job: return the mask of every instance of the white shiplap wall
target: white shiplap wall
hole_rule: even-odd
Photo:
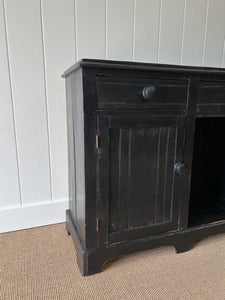
[[[67,206],[68,193],[67,184],[67,149],[65,91],[64,81],[60,76],[64,70],[80,58],[93,58],[165,63],[225,67],[225,0],[65,0],[0,0],[0,170],[0,232],[8,231],[60,222],[64,221],[64,212]]]

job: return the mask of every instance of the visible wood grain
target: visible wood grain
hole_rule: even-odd
[[[201,81],[199,87],[199,95],[198,104],[201,105],[207,104],[218,105],[218,104],[223,105],[225,104],[224,98],[225,92],[225,81]]]
[[[109,209],[109,201],[106,200],[109,199],[109,143],[108,137],[109,129],[109,120],[108,116],[100,116],[99,119],[99,125],[98,129],[101,141],[101,147],[98,151],[98,166],[97,166],[99,174],[99,180],[98,184],[96,201],[97,209],[97,216],[101,221],[101,230],[98,236],[98,245],[104,244],[108,242],[108,227],[109,221],[107,213]]]
[[[211,72],[209,68],[192,68],[146,64],[84,60],[65,73],[69,100],[73,105],[72,112],[68,105],[68,139],[73,129],[75,138],[75,147],[70,153],[76,164],[76,180],[70,169],[70,184],[79,185],[78,191],[83,185],[85,194],[77,194],[70,204],[70,210],[67,214],[67,231],[71,233],[78,251],[78,259],[83,275],[89,275],[101,271],[102,264],[107,260],[121,255],[164,245],[174,245],[178,253],[189,250],[193,242],[201,238],[224,231],[225,207],[224,198],[225,192],[224,185],[225,175],[224,142],[221,138],[225,114],[224,95],[224,71],[215,70]],[[155,101],[156,105],[139,104],[141,92],[138,87],[144,87],[153,81],[161,93],[146,100]],[[194,126],[198,116],[208,116],[196,122],[202,126]],[[73,149],[73,136],[69,142]],[[199,142],[194,144],[194,136]],[[207,197],[203,196],[206,187]],[[69,168],[74,168],[72,162]],[[74,185],[70,190],[72,195]],[[70,126],[73,118],[74,125]],[[182,104],[185,109],[181,110]],[[189,207],[190,194],[191,202]]]
[[[168,147],[170,135],[170,128],[168,127],[160,127],[158,146],[157,165],[157,183],[156,187],[155,208],[155,223],[163,223],[164,215],[163,216],[164,210],[164,206],[166,194],[167,175],[168,169],[167,171],[168,163]],[[164,181],[161,180],[161,178],[164,178]]]
[[[129,188],[130,184],[130,171],[131,149],[131,129],[126,129],[120,128],[119,150],[119,186],[119,224],[118,228],[122,229],[127,229],[129,225],[129,220],[128,222],[129,214],[129,204],[130,192]],[[111,203],[113,200],[112,198]]]
[[[221,78],[218,80],[201,80],[198,87],[198,93],[197,112],[198,116],[210,116],[219,115],[219,114],[223,116],[225,113],[225,104],[224,99],[225,85],[225,81],[220,79],[224,79],[225,78]]]
[[[159,106],[163,104],[163,107],[167,106],[168,107],[173,105],[182,110],[185,110],[187,103],[187,93],[188,81],[175,79],[168,80],[159,78],[154,78],[150,79],[144,78],[134,78],[112,77],[108,77],[98,76],[97,79],[96,84],[98,100],[97,108],[104,108],[135,109],[144,109],[148,108],[151,109],[154,105]],[[151,97],[147,100],[143,98],[142,92],[144,88],[149,86],[154,87],[155,91]]]
[[[181,42],[180,59],[183,54],[183,60],[176,63],[190,64],[187,68],[174,67],[176,73],[186,75],[197,74],[204,77],[207,72],[211,79],[212,74],[224,75],[224,69],[194,69],[191,65],[199,65],[199,60],[205,49],[205,56],[202,63],[212,66],[224,67],[224,40],[223,1],[190,0],[186,1],[186,13],[182,14],[180,7],[183,1],[175,2],[165,1],[167,6],[171,6],[171,15],[166,13],[159,13],[159,0],[143,0],[131,1],[112,1],[113,11],[110,26],[107,26],[107,17],[110,12],[106,7],[112,7],[110,1],[66,1],[59,0],[53,1],[21,1],[19,5],[25,15],[28,10],[31,22],[18,12],[18,6],[12,0],[4,1],[6,9],[7,36],[9,44],[10,61],[9,65],[12,77],[12,91],[15,96],[15,111],[18,112],[18,103],[22,104],[21,113],[21,119],[15,112],[15,129],[18,139],[18,162],[22,165],[21,180],[22,194],[26,195],[25,205],[33,204],[37,202],[55,200],[67,196],[66,192],[65,133],[65,104],[65,97],[62,93],[64,85],[59,76],[63,70],[73,63],[69,59],[71,51],[77,54],[74,48],[75,37],[79,58],[83,56],[105,58],[106,50],[111,53],[110,44],[106,43],[107,30],[116,28],[114,37],[117,42],[117,34],[122,35],[118,43],[112,43],[115,51],[119,49],[117,59],[123,59],[149,61],[155,61],[155,51],[166,43],[165,60],[170,63],[174,62],[169,49],[174,48],[171,54],[177,57],[177,46]],[[121,64],[117,63],[111,63],[111,70],[122,72],[122,68],[127,70],[135,70],[135,73],[157,69],[157,73],[166,72],[169,77],[170,68],[166,66],[153,66],[137,64],[133,65],[126,63]],[[198,109],[198,116],[224,116],[225,111],[223,105],[202,105]],[[39,71],[42,67],[39,51],[42,46],[42,39],[37,36],[37,31],[41,33],[41,26],[43,30],[44,50],[44,58],[46,62],[46,78],[40,81]],[[149,114],[167,114],[180,115],[184,113],[175,108],[155,107],[149,110]],[[11,118],[3,132],[5,145],[11,141],[13,122]],[[12,175],[8,166],[1,182],[5,182],[2,192],[10,184],[17,171]],[[45,113],[43,107],[45,94],[43,90],[43,85],[49,99],[55,100],[48,102],[49,106],[48,120],[44,120]],[[94,68],[100,68],[103,73],[106,69],[110,73],[107,64],[98,65],[93,61],[88,64],[83,62],[83,67]],[[177,16],[182,19],[176,28],[167,34],[163,34],[164,27],[172,28],[177,21]],[[7,206],[18,204],[12,198],[5,200],[9,195],[1,199]],[[7,148],[6,159],[16,149],[10,144]],[[2,67],[2,81],[6,82],[7,70]],[[41,15],[40,2],[42,3],[43,22],[35,22]],[[46,139],[46,133],[47,122],[49,126],[50,137]],[[12,51],[12,39],[14,45],[17,40],[19,47]],[[208,23],[206,23],[206,2],[208,2]],[[25,103],[26,91],[32,100]],[[179,40],[174,42],[174,35],[178,31]],[[52,183],[52,198],[47,188]],[[48,166],[47,152],[50,152],[50,168]],[[202,46],[205,28],[206,37],[204,47]],[[15,16],[7,18],[11,9]],[[58,138],[59,134],[64,140],[60,145]],[[24,40],[24,36],[29,33],[27,38],[31,46]],[[36,159],[37,163],[33,168],[30,163]],[[70,19],[75,15],[75,25]],[[7,62],[2,49],[2,59]],[[130,21],[121,25],[123,19]],[[118,12],[122,6],[121,18]],[[52,182],[48,179],[50,170]],[[157,45],[158,35],[161,42]],[[23,75],[30,70],[29,76]],[[27,194],[28,186],[32,186]],[[180,35],[181,29],[185,35]],[[71,7],[76,4],[75,10]],[[34,10],[29,8],[34,5]],[[123,28],[126,34],[122,34]],[[1,38],[4,39],[4,31]],[[26,52],[23,47],[29,49]],[[47,144],[49,139],[49,151]],[[3,86],[7,89],[7,84]],[[29,179],[24,180],[24,176]]]
[[[96,229],[96,222],[99,217],[98,212],[104,210],[98,206],[97,194],[97,190],[98,170],[97,165],[98,161],[98,157],[96,149],[96,134],[98,134],[98,125],[96,115],[96,101],[93,99],[97,99],[95,86],[96,82],[96,70],[87,70],[83,69],[83,84],[79,87],[83,92],[84,126],[84,140],[85,162],[85,205],[84,203],[85,211],[85,215],[89,217],[85,224],[86,236],[86,247],[89,248],[96,246],[99,241],[100,235],[104,234],[104,232],[101,219],[98,227],[102,229],[97,232]],[[99,146],[101,145],[101,141],[99,137]],[[105,203],[102,201],[103,205]],[[97,206],[99,208],[97,211]]]
[[[173,198],[174,164],[176,160],[175,157],[178,152],[176,148],[177,132],[183,133],[183,128],[177,128],[177,117],[160,117],[162,116],[144,118],[144,116],[117,117],[111,116],[108,126],[104,121],[99,130],[101,145],[99,155],[99,169],[100,173],[99,182],[99,191],[101,202],[104,198],[106,203],[108,202],[109,223],[108,228],[104,229],[105,233],[109,232],[109,240],[115,242],[121,240],[126,236],[134,238],[143,234],[160,232],[177,228],[178,218],[177,206],[172,205],[178,201]],[[105,220],[106,210],[101,219]],[[183,147],[179,143],[180,151],[182,151]],[[179,198],[179,193],[176,193],[176,197]],[[107,130],[106,126],[111,127]]]
[[[102,248],[95,248],[86,250],[82,245],[79,240],[79,236],[73,224],[69,211],[67,211],[67,224],[68,228],[67,230],[71,233],[77,253],[78,261],[78,265],[83,276],[86,276],[101,272],[104,262],[113,258],[119,257],[126,254],[130,254],[138,251],[142,251],[158,247],[165,246],[174,246],[178,254],[179,253],[184,252],[191,249],[192,245],[201,238],[202,239],[210,236],[215,234],[224,233],[225,229],[225,223],[221,223],[211,224],[203,227],[199,226],[194,228],[176,232],[166,233],[158,235],[152,235],[147,237],[143,237],[135,240],[125,241],[101,247]]]
[[[176,206],[177,199],[175,195],[175,190],[176,186],[174,185],[175,181],[174,174],[174,166],[177,161],[182,161],[182,157],[177,157],[178,150],[182,151],[184,146],[177,143],[179,136],[182,136],[184,129],[182,124],[177,124],[176,127],[171,126],[167,128],[167,133],[164,137],[164,143],[166,143],[164,150],[162,154],[162,160],[164,157],[164,164],[160,159],[160,163],[163,169],[164,173],[159,177],[162,183],[163,195],[162,193],[163,206],[161,211],[158,211],[158,215],[161,215],[163,219],[163,223],[170,222],[172,221],[172,219],[176,220],[178,212],[177,211]],[[174,147],[178,147],[175,150]],[[171,150],[174,149],[174,152]]]
[[[121,129],[109,129],[108,139],[109,141],[109,162],[110,160],[108,173],[109,177],[109,196],[108,194],[109,200],[109,211],[111,212],[109,215],[109,232],[111,232],[119,230],[120,218],[121,213],[120,212],[120,201],[121,175],[121,170],[120,166],[121,162],[121,150],[122,152],[121,145]],[[123,200],[125,203],[126,201],[124,198]]]
[[[131,215],[129,217],[129,229],[141,226],[151,225],[155,224],[155,207],[156,203],[155,199],[156,195],[156,190],[158,186],[158,164],[159,160],[158,145],[160,141],[160,128],[153,126],[149,128],[141,128],[139,129],[133,128],[131,132],[131,154],[130,158],[131,170],[131,177],[129,189],[130,189],[130,199],[129,206]],[[150,152],[152,156],[148,156]]]
[[[67,111],[68,119],[67,117],[68,135],[68,152],[69,174],[69,197],[71,213],[73,217],[75,225],[79,233],[82,243],[85,244],[86,242],[86,235],[85,224],[86,220],[85,207],[85,164],[84,141],[84,121],[83,100],[82,79],[82,70],[79,71],[70,75],[67,79]]]
[[[76,188],[76,182],[75,175],[76,169],[74,153],[75,149],[74,140],[75,138],[74,121],[73,122],[74,117],[72,113],[73,109],[73,102],[72,87],[73,83],[72,80],[72,76],[69,76],[66,80],[66,92],[67,106],[66,104],[67,112],[67,129],[68,151],[68,167],[69,165],[68,172],[68,192],[69,204],[70,212],[75,224],[76,224],[77,227],[77,219]]]
[[[75,189],[76,208],[77,220],[79,225],[78,229],[82,234],[83,240],[85,243],[86,239],[85,226],[86,222],[85,203],[85,199],[86,195],[85,190],[85,155],[84,151],[85,147],[84,142],[84,119],[83,100],[82,79],[82,70],[72,75],[72,103],[73,121],[74,143],[75,148],[74,155],[76,169],[75,178],[75,182],[76,191]]]

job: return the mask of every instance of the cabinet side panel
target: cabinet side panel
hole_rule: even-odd
[[[104,208],[106,203],[103,198],[101,203],[96,203],[96,155],[97,151],[96,144],[96,129],[97,125],[96,120],[96,73],[103,72],[100,70],[88,68],[83,68],[83,91],[84,93],[83,97],[84,105],[84,130],[85,152],[85,202],[86,228],[85,226],[86,234],[86,242],[85,244],[86,248],[92,248],[97,246],[97,239],[100,243],[100,230],[97,229],[97,219],[101,219],[100,229],[103,225],[103,223],[102,212],[104,212]],[[103,149],[103,144],[101,147],[101,138],[100,140],[100,148]],[[106,125],[108,122],[106,118]],[[98,216],[96,212],[97,212],[98,210]]]
[[[67,84],[67,115],[68,137],[68,149],[69,171],[69,206],[74,223],[83,242],[85,242],[85,183],[84,160],[84,124],[83,101],[82,76],[82,70],[78,70],[73,73],[66,79]]]
[[[74,153],[74,137],[73,130],[74,132],[73,125],[72,102],[72,88],[71,90],[72,84],[72,77],[70,76],[66,78],[66,97],[67,101],[66,105],[67,113],[67,133],[68,139],[67,137],[68,143],[68,167],[69,165],[68,172],[68,180],[69,200],[69,206],[70,212],[74,220],[75,218],[76,220],[75,199],[75,174]]]

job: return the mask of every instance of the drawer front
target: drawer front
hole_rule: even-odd
[[[96,76],[97,100],[97,109],[150,109],[157,108],[168,110],[175,110],[184,111],[187,107],[187,101],[189,80],[181,79],[143,78],[131,78],[107,76]]]
[[[217,105],[225,105],[225,81],[200,81],[199,88],[199,95],[198,104],[201,105],[210,105],[208,104]]]
[[[197,114],[200,115],[213,115],[218,114],[225,113],[225,81],[204,81],[202,79],[199,83],[199,87],[197,107]]]

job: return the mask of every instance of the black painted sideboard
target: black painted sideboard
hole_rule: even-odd
[[[189,250],[195,241],[213,234],[225,233],[225,140],[223,135],[225,128],[225,70],[221,69],[110,61],[83,59],[66,71],[63,75],[66,79],[69,160],[69,209],[66,213],[67,221],[67,230],[72,236],[76,247],[78,264],[83,275],[88,275],[100,272],[103,264],[108,260],[122,255],[165,245],[173,245],[178,253]]]

